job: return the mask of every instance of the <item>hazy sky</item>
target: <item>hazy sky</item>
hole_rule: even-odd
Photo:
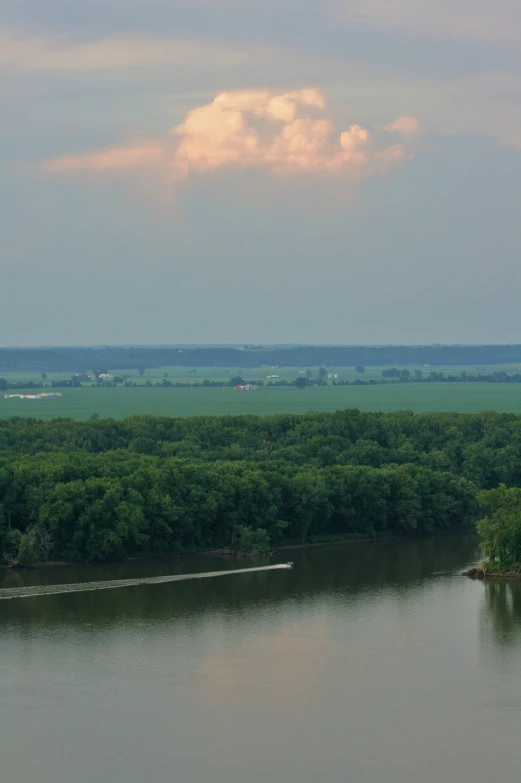
[[[0,345],[211,342],[406,343],[451,342],[521,342],[521,2],[515,0],[177,0],[5,0],[0,7]]]

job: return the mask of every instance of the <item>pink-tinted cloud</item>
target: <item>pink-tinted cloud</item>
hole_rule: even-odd
[[[410,116],[402,116],[384,126],[384,130],[391,133],[396,133],[405,136],[415,136],[423,132],[423,130],[417,118]]]
[[[49,161],[46,165],[46,169],[51,172],[60,173],[75,171],[92,171],[97,172],[146,168],[163,165],[165,161],[164,156],[164,149],[161,144],[151,143],[152,144],[122,148],[118,148],[75,156],[63,156]]]
[[[243,90],[221,93],[211,102],[191,110],[182,124],[175,126],[165,139],[135,145],[54,159],[45,163],[46,170],[53,173],[70,172],[101,172],[148,169],[156,167],[169,172],[172,178],[183,179],[194,173],[210,173],[224,168],[261,169],[274,174],[290,174],[300,172],[310,172],[318,174],[337,173],[344,176],[358,178],[379,172],[412,156],[410,140],[423,130],[415,117],[401,117],[386,125],[378,138],[362,125],[354,124],[340,133],[335,133],[332,121],[326,116],[324,95],[317,89],[307,88],[275,95],[267,90]],[[402,139],[389,145],[385,144],[386,133],[397,134]]]

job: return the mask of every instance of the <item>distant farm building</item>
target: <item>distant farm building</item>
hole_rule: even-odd
[[[244,385],[238,385],[234,387],[234,390],[243,391],[256,391],[258,388],[258,386],[253,384],[246,384]]]
[[[61,397],[64,395],[61,393],[41,393],[39,394],[5,394],[3,399],[15,399],[13,398],[22,399],[41,399],[51,397]]]
[[[269,375],[268,374],[267,379],[276,379],[280,377],[280,376],[275,374],[273,375]]]

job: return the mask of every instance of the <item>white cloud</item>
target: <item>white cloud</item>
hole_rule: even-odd
[[[98,172],[151,169],[168,169],[173,178],[182,179],[193,173],[210,173],[223,168],[258,168],[273,174],[293,174],[299,172],[311,172],[319,175],[333,173],[355,178],[371,175],[405,160],[414,153],[408,141],[422,131],[418,122],[414,117],[400,117],[383,129],[403,137],[399,143],[379,144],[367,128],[355,123],[335,137],[332,121],[325,114],[325,100],[321,92],[313,87],[300,90],[277,94],[264,90],[243,90],[221,93],[212,101],[189,111],[183,123],[174,127],[169,137],[136,145],[56,158],[45,163],[46,170],[53,173],[74,172]]]

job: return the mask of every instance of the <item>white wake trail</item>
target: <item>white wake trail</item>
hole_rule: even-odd
[[[208,578],[291,568],[291,564],[285,563],[267,566],[179,575],[173,575],[127,579],[50,585],[0,589],[0,600],[4,600],[71,593],[139,586],[149,584],[161,584],[178,581]]]

